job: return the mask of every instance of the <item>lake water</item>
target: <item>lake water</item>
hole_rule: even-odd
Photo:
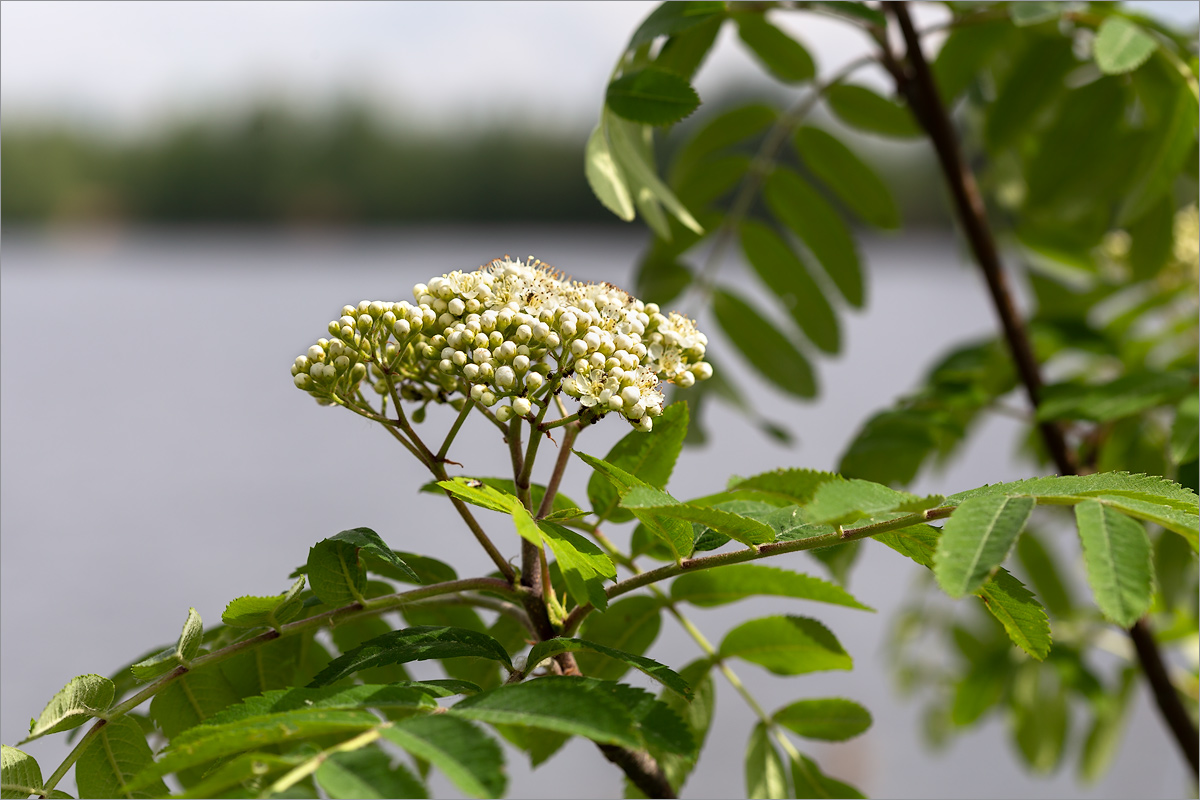
[[[281,592],[312,543],[347,527],[370,525],[396,548],[420,551],[452,562],[463,575],[492,569],[441,499],[415,493],[425,477],[407,454],[360,417],[319,407],[293,387],[287,369],[346,303],[378,298],[409,299],[411,284],[452,269],[469,269],[499,254],[535,255],[578,278],[626,284],[642,238],[604,230],[445,228],[343,236],[143,233],[108,237],[52,238],[8,234],[4,243],[0,283],[0,586],[0,741],[15,745],[45,702],[75,674],[108,673],[154,644],[175,638],[191,605],[212,625],[233,596]],[[920,737],[920,706],[897,698],[884,660],[887,631],[919,569],[886,548],[867,544],[849,588],[878,614],[766,598],[692,614],[714,642],[738,621],[773,613],[810,613],[829,625],[855,659],[855,671],[781,679],[745,663],[736,669],[768,710],[801,697],[846,696],[866,704],[876,720],[868,733],[846,744],[806,747],[826,770],[874,796],[971,797],[1170,797],[1189,793],[1173,742],[1163,732],[1142,688],[1115,767],[1099,785],[1080,787],[1068,767],[1049,779],[1022,773],[1003,725],[995,718],[939,753],[928,752]],[[709,409],[710,441],[681,458],[670,485],[677,496],[696,496],[723,488],[726,477],[788,466],[833,469],[841,449],[869,414],[912,386],[948,343],[996,330],[980,281],[948,239],[911,237],[866,242],[870,271],[868,308],[845,317],[843,354],[818,365],[822,394],[818,403],[793,403],[740,371],[736,376],[765,415],[785,422],[799,442],[787,449],[723,407]],[[520,753],[509,752],[510,795],[532,797],[571,795],[620,797],[620,775],[587,743],[576,740],[533,776]],[[685,797],[742,797],[742,757],[754,716],[720,678],[718,712],[704,757],[685,789]],[[923,479],[917,490],[948,492],[1028,474],[1014,456],[1016,423],[998,416],[983,424],[970,447],[944,475]],[[489,427],[472,426],[452,453],[478,473],[504,474],[508,457]],[[668,620],[649,655],[677,667],[700,655],[690,639]],[[27,745],[48,777],[67,750],[60,735]],[[625,431],[617,424],[591,428],[576,446],[601,455]],[[585,498],[586,474],[574,468],[563,483],[566,494]],[[812,559],[798,553],[778,565],[820,574]],[[516,555],[516,540],[497,526],[495,538]],[[721,276],[731,284],[747,283],[733,263]],[[434,778],[437,796],[455,794],[443,779]],[[444,429],[447,416],[431,413],[427,426]],[[716,357],[727,348],[713,335]]]

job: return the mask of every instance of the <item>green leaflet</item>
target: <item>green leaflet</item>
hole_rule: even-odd
[[[976,592],[1008,555],[1025,525],[1035,504],[1032,498],[993,495],[968,499],[957,507],[943,527],[934,560],[934,572],[940,586],[949,596],[956,597]]]
[[[333,539],[325,539],[310,548],[306,570],[313,593],[325,604],[333,607],[364,601],[366,594],[367,580],[366,573],[358,559],[359,548],[350,542]]]
[[[835,353],[840,349],[840,333],[836,313],[802,261],[775,231],[762,223],[751,220],[742,224],[741,241],[746,258],[758,275],[784,307],[808,340],[824,352]]]
[[[368,528],[360,527],[342,531],[327,540],[342,541],[349,543],[360,549],[360,555],[370,555],[383,561],[393,569],[405,575],[409,583],[419,583],[419,578],[392,549],[387,546],[376,532]]]
[[[1029,37],[1026,46],[1015,54],[1014,62],[995,99],[986,110],[984,137],[989,149],[996,150],[1010,146],[1032,127],[1033,121],[1044,108],[1064,91],[1063,80],[1067,72],[1077,66],[1069,40],[1059,36],[1047,37]]]
[[[867,87],[849,84],[838,84],[826,90],[825,99],[834,115],[845,124],[860,131],[891,137],[906,138],[921,135],[921,130],[907,107],[885,98]]]
[[[685,178],[696,171],[713,154],[738,144],[755,136],[772,124],[778,116],[776,110],[764,104],[752,104],[731,109],[717,116],[707,123],[683,145],[671,168],[671,183],[678,187]]]
[[[805,505],[810,502],[819,486],[830,481],[841,480],[840,476],[833,473],[806,469],[791,468],[772,471],[747,478],[741,478],[730,480],[729,490],[748,490],[766,495],[785,504]]]
[[[180,636],[176,645],[131,666],[131,672],[138,681],[149,681],[167,673],[179,666],[187,666],[198,651],[201,644],[203,631],[201,618],[194,608],[190,608]]]
[[[1049,652],[1051,643],[1051,631],[1045,610],[1032,594],[1020,582],[1001,567],[993,577],[976,592],[989,612],[1002,624],[1012,642],[1037,660],[1043,660]],[[941,534],[939,530],[921,523],[898,531],[881,534],[873,538],[923,566],[932,568],[937,543]]]
[[[772,616],[745,622],[729,632],[721,643],[720,652],[722,657],[736,656],[761,666],[778,675],[794,675],[827,670],[851,670],[852,660],[831,632],[819,622],[813,619],[795,616]]]
[[[788,798],[788,793],[786,777],[782,760],[770,739],[769,731],[764,723],[759,722],[753,730],[748,742],[744,768],[747,798]]]
[[[50,700],[37,720],[31,720],[29,735],[23,741],[27,742],[45,735],[68,730],[81,725],[90,718],[102,716],[113,703],[115,686],[111,680],[95,674],[88,674],[74,678]]]
[[[575,680],[585,682],[596,691],[608,694],[621,706],[628,709],[635,722],[635,729],[642,742],[642,747],[653,751],[682,755],[695,752],[696,744],[683,720],[672,709],[649,692],[634,686],[589,678],[576,678]]]
[[[551,549],[572,597],[578,606],[590,603],[599,610],[607,609],[608,600],[604,590],[604,581],[616,579],[616,568],[609,556],[593,543],[579,534],[548,520],[537,522],[537,528],[546,544]]]
[[[770,526],[756,520],[716,508],[675,502],[665,505],[664,500],[673,499],[658,490],[636,487],[624,494],[621,501],[623,507],[645,514],[669,517],[703,525],[719,533],[748,545],[757,545],[773,541],[776,533]]]
[[[807,126],[797,130],[793,140],[797,151],[806,165],[841,201],[864,221],[879,228],[894,229],[900,226],[900,215],[890,191],[881,178],[847,146],[830,134],[818,128]]]
[[[303,756],[295,755],[282,756],[265,752],[253,752],[239,755],[226,761],[206,774],[203,779],[187,788],[185,792],[172,796],[185,800],[218,797],[225,793],[250,781],[261,780],[293,768],[305,760]]]
[[[178,677],[152,698],[149,711],[151,719],[170,741],[183,732],[211,718],[223,709],[238,702],[239,696],[222,671],[220,665],[207,665]]]
[[[509,742],[529,755],[531,766],[535,768],[555,755],[572,737],[564,733],[544,729],[500,724],[492,727]]]
[[[455,482],[461,485],[473,486],[477,483],[481,483],[496,490],[505,496],[504,503],[511,503],[517,494],[515,482],[510,478],[485,477],[474,476],[456,478]],[[406,553],[398,553],[415,571],[418,567],[412,561],[424,559],[428,569],[434,570],[439,577],[424,580],[429,583],[453,579],[457,574],[452,577],[442,577],[447,571],[454,572],[450,566],[430,558]],[[563,512],[578,508],[578,504],[560,491],[555,495],[552,505],[552,512]],[[535,509],[539,508],[545,493],[545,485],[534,483],[530,485],[531,504]],[[421,487],[421,491],[436,494],[442,494],[444,489],[436,482],[430,482]]]
[[[1096,705],[1093,722],[1085,740],[1079,763],[1079,780],[1090,784],[1102,777],[1116,756],[1131,706],[1132,690],[1136,682],[1136,669],[1127,668],[1121,672],[1120,688],[1114,694],[1104,695]]]
[[[1013,35],[1013,28],[1004,19],[953,28],[940,49],[931,67],[936,85],[948,109],[952,107],[955,101],[979,76],[981,69],[998,49]]]
[[[484,633],[456,627],[414,626],[379,636],[336,658],[312,680],[311,687],[326,686],[364,668],[419,660],[440,659],[463,656],[481,657],[497,661],[511,669],[512,665],[507,652],[496,640]]]
[[[871,611],[841,587],[818,578],[778,568],[755,564],[734,564],[717,568],[684,574],[675,579],[670,590],[672,600],[688,602],[700,607],[712,607],[759,595],[776,596],[812,600]]]
[[[427,790],[417,777],[402,764],[391,765],[392,757],[375,746],[346,752],[336,752],[329,755],[317,769],[315,775],[322,788],[335,800],[352,800],[366,798],[428,798]]]
[[[837,211],[807,182],[796,173],[784,167],[777,167],[768,178],[764,187],[764,199],[772,214],[804,242],[848,303],[855,307],[862,307],[865,300],[861,263],[854,238]]]
[[[686,0],[661,4],[647,17],[635,31],[630,40],[629,49],[651,42],[659,36],[675,35],[725,14],[726,4],[720,1]]]
[[[529,670],[544,660],[565,652],[593,651],[625,663],[637,669],[658,681],[668,688],[686,698],[691,699],[692,690],[681,676],[665,665],[651,659],[581,639],[560,637],[540,642],[533,647],[528,655]]]
[[[1058,498],[1072,505],[1075,499],[1101,495],[1124,496],[1196,514],[1198,502],[1197,495],[1189,489],[1160,476],[1122,472],[1106,472],[1082,476],[1060,476],[1038,477],[1007,483],[990,485],[955,494],[947,498],[947,504],[955,505],[971,497],[989,494],[1000,494],[1012,496],[1031,496],[1042,502]]]
[[[1196,397],[1195,373],[1189,369],[1161,372],[1146,372],[1127,374],[1108,383],[1096,385],[1087,385],[1072,383],[1047,386],[1038,407],[1037,420],[1076,419],[1104,422],[1138,414],[1154,407],[1173,403],[1185,396]]]
[[[1112,15],[1105,18],[1099,29],[1093,44],[1093,52],[1097,66],[1106,74],[1114,75],[1126,73],[1135,70],[1147,60],[1158,47],[1157,41],[1140,26],[1121,16]]]
[[[806,738],[833,741],[844,741],[859,735],[869,728],[873,719],[866,708],[853,701],[840,698],[826,698],[796,701],[776,711],[772,716],[773,721]]]
[[[816,381],[809,361],[788,336],[780,331],[742,298],[726,290],[716,290],[713,296],[713,310],[721,329],[748,362],[765,378],[780,389],[798,397],[814,397],[817,392]]]
[[[1037,2],[1032,0],[1028,2],[1014,3],[1008,7],[1009,16],[1016,27],[1025,27],[1035,25],[1059,18],[1065,9],[1061,2]]]
[[[809,522],[815,524],[825,523],[839,525],[892,512],[911,512],[931,508],[940,504],[944,499],[939,495],[922,498],[906,492],[901,492],[879,484],[859,479],[826,482],[820,486],[805,511]]]
[[[800,761],[791,760],[791,772],[795,789],[794,797],[847,798],[864,798],[863,794],[849,785],[825,775],[814,761],[800,753]]]
[[[599,742],[638,749],[641,745],[631,713],[607,693],[599,690],[590,682],[571,677],[552,676],[501,687],[463,700],[452,708],[453,715],[484,722],[540,728],[583,737]]]
[[[677,562],[691,553],[693,542],[693,534],[691,526],[679,520],[659,517],[652,514],[636,511],[635,516],[642,521],[648,531],[661,540],[664,545],[670,549],[671,555]],[[617,491],[618,497],[636,487],[653,488],[643,480],[605,461],[575,450],[574,453],[609,481]],[[668,501],[674,500],[663,491],[662,496]]]
[[[626,179],[616,164],[605,136],[603,122],[593,130],[589,137],[585,151],[585,174],[590,188],[603,205],[623,221],[630,222],[635,218],[635,213],[632,196]]]
[[[659,700],[680,718],[695,744],[687,755],[653,749],[651,753],[662,768],[669,782],[678,794],[697,761],[712,723],[715,705],[715,689],[711,674],[712,663],[707,659],[698,659],[685,667],[679,672],[695,690],[691,701],[665,688]],[[625,797],[646,797],[630,781],[626,780]]]
[[[660,417],[655,420],[653,429],[649,433],[631,432],[618,441],[604,458],[605,462],[655,488],[664,489],[668,483],[675,464],[681,451],[689,420],[687,402],[676,402],[667,406]],[[610,519],[616,523],[632,520],[632,514],[619,508],[620,497],[617,489],[609,478],[598,472],[589,479],[587,490],[589,501],[599,521]]]
[[[1097,500],[1085,500],[1074,508],[1089,581],[1098,606],[1107,618],[1126,628],[1132,626],[1148,609],[1153,598],[1153,569],[1150,542],[1141,523],[1107,507]]]
[[[723,17],[713,15],[700,24],[671,36],[663,45],[654,63],[659,67],[691,79],[698,69],[712,47],[723,22]]]
[[[463,501],[491,510],[506,514],[510,514],[513,508],[520,505],[519,500],[513,495],[484,483],[479,480],[459,477],[451,480],[437,482],[437,486],[441,487],[449,494]]]
[[[643,191],[648,198],[663,206],[687,228],[698,235],[703,235],[704,230],[668,187],[662,182],[653,166],[639,148],[637,137],[648,137],[650,129],[616,117],[607,108],[604,112],[604,129],[608,136],[613,159],[620,171],[631,182],[635,201]],[[670,239],[669,230],[663,230],[661,225],[656,231],[664,239]]]
[[[161,755],[160,759],[145,766],[130,783],[131,789],[143,789],[167,774],[184,770],[221,758],[249,750],[281,743],[292,743],[327,735],[350,735],[379,726],[380,718],[365,710],[351,709],[304,708],[235,720],[227,723],[200,725],[179,735]]]
[[[620,652],[639,656],[643,654],[656,639],[661,627],[662,602],[650,596],[636,596],[624,599],[612,604],[604,613],[592,613],[585,619],[580,634],[580,638],[606,646]],[[606,680],[617,680],[627,672],[630,666],[628,662],[603,655],[598,650],[591,653],[585,651],[577,653],[577,661],[582,671],[589,676]]]
[[[1171,431],[1170,447],[1172,460],[1177,464],[1181,464],[1196,460],[1200,452],[1200,395],[1193,393],[1179,403]]]
[[[1135,166],[1136,182],[1118,210],[1117,225],[1127,225],[1136,221],[1153,208],[1163,194],[1169,191],[1189,154],[1195,152],[1197,108],[1197,100],[1193,93],[1178,85],[1179,75],[1173,75],[1161,58],[1149,62],[1133,76],[1134,85],[1140,87],[1143,103],[1148,106],[1152,104],[1160,107],[1147,109],[1148,114],[1157,111],[1157,122],[1148,133],[1148,138],[1142,150],[1143,155]]]
[[[135,781],[133,777],[154,766],[152,752],[138,723],[129,717],[120,717],[105,724],[79,757],[75,767],[75,775],[80,798],[159,798],[167,796],[168,789],[156,775],[144,781]]]
[[[242,702],[229,706],[207,720],[183,741],[206,736],[205,728],[260,720],[285,712],[315,710],[354,710],[366,708],[388,709],[411,709],[415,711],[432,711],[437,708],[436,698],[455,694],[435,682],[431,685],[423,682],[403,682],[389,685],[357,685],[319,688],[297,687],[269,691],[257,696],[245,698]]]
[[[1007,657],[1007,651],[992,656],[975,660],[968,671],[956,685],[954,698],[951,710],[951,720],[955,725],[964,726],[972,725],[1000,701],[1011,678],[1013,667]]]
[[[770,73],[779,80],[786,83],[798,83],[812,79],[815,74],[815,65],[807,50],[798,42],[772,24],[760,13],[735,13],[733,17],[737,22],[739,38]]]
[[[449,714],[439,714],[406,719],[381,731],[384,737],[419,759],[429,762],[440,770],[465,794],[480,798],[499,797],[504,794],[506,783],[502,750],[494,740],[468,721]]]
[[[606,92],[606,104],[612,111],[633,122],[655,125],[670,125],[690,115],[700,104],[700,99],[686,78],[672,72],[652,67],[648,67],[625,74],[608,85]]]
[[[229,603],[222,615],[222,622],[233,627],[251,628],[266,626],[278,630],[281,625],[295,618],[302,611],[302,601],[299,596],[305,585],[306,578],[302,576],[283,594],[269,597],[245,596],[237,598]]]
[[[43,795],[43,781],[39,765],[35,759],[18,749],[0,744],[0,798],[27,798],[31,795]]]

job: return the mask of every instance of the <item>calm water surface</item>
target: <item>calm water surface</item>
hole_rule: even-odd
[[[384,235],[332,237],[138,234],[119,238],[49,239],[17,234],[5,238],[0,276],[0,588],[0,741],[14,745],[28,731],[28,721],[74,674],[110,672],[149,647],[175,637],[191,605],[212,625],[233,596],[281,592],[312,543],[347,527],[372,526],[393,546],[450,560],[463,575],[492,569],[485,556],[469,545],[446,502],[415,492],[426,476],[396,444],[353,415],[319,407],[292,386],[288,368],[345,305],[365,298],[408,299],[412,284],[452,269],[468,269],[502,253],[534,254],[578,278],[626,284],[642,239],[602,230],[430,229]],[[768,598],[693,614],[711,640],[753,615],[808,613],[829,624],[855,659],[855,671],[782,679],[745,663],[737,669],[768,710],[801,697],[846,696],[867,705],[876,720],[869,732],[848,744],[807,748],[828,771],[874,796],[969,797],[1171,797],[1186,793],[1173,744],[1162,734],[1143,691],[1114,770],[1097,786],[1080,788],[1067,770],[1050,778],[1030,778],[1017,767],[1004,727],[995,719],[938,754],[921,744],[919,705],[895,697],[883,647],[894,610],[918,576],[916,567],[884,547],[867,544],[849,588],[877,614]],[[832,469],[846,441],[869,414],[913,386],[919,371],[938,358],[945,343],[995,330],[981,286],[949,240],[912,238],[869,242],[869,307],[846,317],[841,357],[820,363],[821,401],[797,405],[740,372],[735,375],[763,413],[788,425],[800,443],[788,450],[720,406],[709,411],[710,442],[682,457],[670,483],[675,495],[696,496],[721,489],[727,476],[789,466]],[[589,744],[575,739],[533,777],[521,753],[509,752],[510,795],[549,798],[560,794],[621,797],[621,777]],[[718,711],[703,760],[684,790],[687,797],[743,797],[742,757],[754,717],[728,685],[720,681]],[[953,491],[1026,474],[1013,456],[1015,423],[998,417],[982,426],[971,447],[946,474],[925,479],[917,490]],[[488,427],[468,426],[452,454],[477,473],[503,474],[508,458]],[[700,655],[693,642],[668,621],[649,655],[677,667]],[[47,777],[67,751],[60,735],[27,745]],[[579,448],[601,455],[624,432],[621,425],[600,425],[580,439]],[[576,468],[563,483],[567,494],[585,498],[586,475]],[[820,573],[806,555],[798,554],[782,566]],[[734,286],[747,283],[733,263],[722,278]],[[427,428],[444,430],[448,417],[431,412]],[[435,777],[434,793],[452,797],[453,787]],[[714,354],[726,366],[725,345],[714,334]],[[496,528],[515,557],[518,547]]]

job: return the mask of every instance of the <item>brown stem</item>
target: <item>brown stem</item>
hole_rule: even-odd
[[[622,769],[630,779],[648,798],[673,798],[677,796],[659,765],[649,754],[643,751],[634,751],[614,745],[598,744],[600,750],[608,760]]]
[[[580,424],[576,422],[567,426],[563,436],[563,440],[559,447],[559,453],[536,515],[538,519],[545,517],[551,510],[560,484],[570,458],[574,442],[581,428]]]
[[[1017,311],[987,220],[983,202],[973,175],[962,159],[956,136],[924,54],[904,1],[886,3],[901,28],[911,75],[900,69],[893,72],[899,88],[929,135],[953,198],[956,214],[985,278],[1022,383],[1034,410],[1038,407],[1042,382],[1040,370],[1024,325]],[[1198,734],[1163,666],[1163,660],[1147,620],[1142,618],[1129,631],[1143,671],[1151,686],[1159,711],[1195,773],[1197,769]],[[1054,422],[1042,422],[1039,426],[1042,438],[1060,474],[1077,474],[1078,468],[1074,454],[1068,448],[1061,428]]]

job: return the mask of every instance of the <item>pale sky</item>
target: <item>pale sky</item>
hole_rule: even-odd
[[[551,124],[585,125],[596,116],[611,68],[629,34],[657,3],[640,0],[628,2],[21,2],[0,2],[0,111],[11,120],[32,115],[59,117],[119,127],[131,127],[208,107],[218,111],[265,96],[281,96],[301,106],[320,106],[337,97],[362,96],[416,124],[429,126],[531,115]],[[778,15],[811,49],[821,69],[829,70],[865,51],[863,36],[846,25],[808,15]],[[761,71],[731,39],[734,31],[729,29],[697,81],[702,96],[726,83],[753,79]],[[1197,20],[1197,2],[1133,4],[1185,24]],[[917,6],[927,20],[932,10]]]

